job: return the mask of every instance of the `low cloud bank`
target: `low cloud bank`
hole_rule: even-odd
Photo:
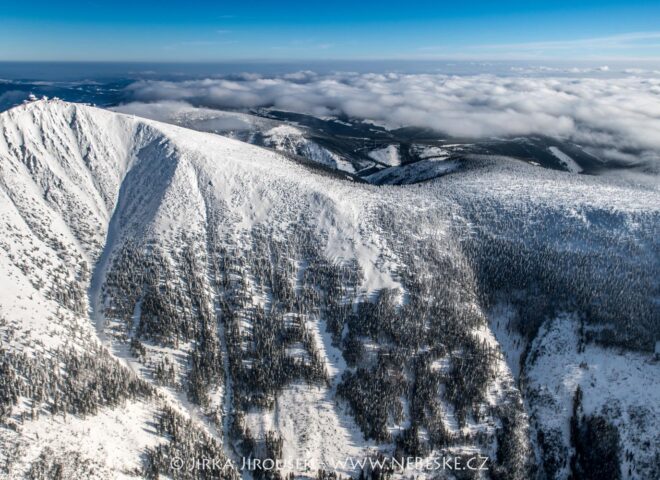
[[[250,74],[229,77],[176,82],[164,81],[139,81],[129,86],[126,92],[130,100],[148,102],[168,100],[185,101],[197,106],[225,109],[239,109],[267,107],[321,116],[344,114],[350,117],[383,123],[390,127],[413,126],[430,128],[451,136],[479,138],[497,136],[516,136],[540,134],[571,140],[590,147],[602,157],[632,164],[646,163],[656,172],[660,163],[660,78],[631,76],[620,78],[504,77],[489,75],[455,76],[428,74],[370,74],[340,73],[320,75],[310,71],[275,77],[264,77]]]

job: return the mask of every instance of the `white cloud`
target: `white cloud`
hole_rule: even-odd
[[[320,75],[310,71],[278,77],[244,76],[176,82],[160,81],[140,81],[127,88],[132,100],[146,101],[175,100],[216,108],[236,109],[266,107],[317,115],[342,114],[385,124],[392,127],[407,126],[427,127],[451,136],[468,137],[511,136],[539,134],[568,139],[591,146],[612,158],[650,162],[657,167],[660,149],[660,79],[632,77],[618,78],[513,77],[488,75],[452,76],[429,74],[370,74],[340,73]]]

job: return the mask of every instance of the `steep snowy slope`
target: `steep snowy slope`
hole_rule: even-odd
[[[125,175],[147,155],[162,146],[164,138],[148,127],[107,112],[55,102],[37,102],[8,111],[1,116],[0,165],[1,207],[3,231],[0,258],[2,269],[0,312],[2,326],[0,371],[2,431],[1,475],[8,478],[117,478],[142,476],[145,466],[145,454],[165,440],[154,422],[169,405],[150,386],[102,347],[89,317],[88,288],[93,267],[104,248],[107,229]],[[197,427],[190,427],[197,437],[192,445],[212,445],[213,440]],[[183,422],[185,417],[175,414],[169,416],[173,423]]]
[[[74,104],[42,100],[0,114],[0,247],[0,355],[1,473],[9,478],[92,477],[232,477],[236,470],[173,469],[172,458],[240,461],[243,457],[282,459],[281,473],[315,476],[318,469],[357,476],[360,470],[344,463],[370,456],[468,459],[476,455],[488,456],[487,471],[468,472],[486,478],[529,478],[537,474],[559,479],[590,464],[583,456],[572,461],[599,410],[599,395],[633,405],[601,375],[584,385],[584,419],[560,407],[549,422],[547,410],[573,396],[575,384],[554,377],[556,404],[537,401],[542,375],[566,361],[536,334],[547,331],[563,313],[585,319],[575,341],[586,346],[589,366],[597,371],[610,356],[604,344],[648,352],[657,332],[657,251],[658,191],[644,187],[535,169],[507,159],[471,158],[460,172],[414,187],[379,187],[355,183],[313,171],[274,152],[219,136]],[[620,432],[615,459],[623,478],[651,477],[657,447],[649,445],[633,473],[625,450],[638,448],[658,430],[654,423],[644,427],[629,413],[617,417],[608,411],[606,429]],[[646,381],[658,365],[650,363],[640,370],[626,370],[632,383]],[[454,471],[424,471],[412,464],[395,474],[454,475]],[[513,312],[505,328],[497,323],[501,310]],[[551,442],[539,439],[549,430],[564,432]],[[574,438],[566,434],[572,422],[578,424]],[[241,473],[261,477],[266,471]]]
[[[2,300],[0,304],[2,323],[3,444],[2,455],[3,473],[9,478],[44,478],[58,469],[66,476],[94,472],[96,476],[113,471],[117,474],[142,467],[138,450],[152,443],[153,435],[144,430],[128,428],[132,423],[112,420],[104,435],[87,440],[81,434],[97,427],[97,423],[113,416],[111,410],[121,402],[138,418],[153,418],[155,411],[137,399],[145,392],[130,373],[100,351],[88,318],[86,289],[94,259],[103,248],[104,232],[128,158],[126,137],[133,137],[133,128],[109,114],[93,119],[74,108],[55,109],[36,104],[3,113],[0,146],[2,238]],[[106,375],[113,373],[116,379],[103,386],[91,386],[89,375]],[[132,453],[114,461],[115,452],[127,451]],[[78,374],[62,376],[75,364]],[[99,410],[97,417],[89,418],[93,410]],[[65,415],[76,412],[75,420]],[[87,402],[93,396],[95,405]]]

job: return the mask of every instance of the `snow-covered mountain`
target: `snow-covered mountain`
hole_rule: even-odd
[[[394,458],[393,474],[446,478],[596,478],[604,470],[616,478],[655,478],[660,456],[660,367],[652,353],[660,334],[658,307],[658,236],[660,193],[652,186],[541,169],[507,158],[468,156],[446,175],[412,186],[376,186],[310,167],[270,150],[225,137],[95,108],[57,101],[37,101],[0,113],[0,443],[0,474],[7,478],[274,478],[271,469],[241,469],[242,458],[281,459],[278,473],[302,476],[360,475],[362,459]],[[449,468],[410,461],[405,469],[398,466],[407,457],[451,459]],[[268,125],[274,145],[291,137],[290,126]],[[451,466],[486,456],[485,470],[457,470]],[[424,161],[443,163],[433,151]]]

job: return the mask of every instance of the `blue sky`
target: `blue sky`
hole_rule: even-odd
[[[321,3],[311,0],[270,2],[245,0],[238,2],[210,1],[70,1],[58,2],[38,0],[12,2],[0,0],[0,41],[0,60],[168,61],[291,60],[357,59],[558,60],[660,60],[660,1],[648,1],[485,1],[337,1]]]

